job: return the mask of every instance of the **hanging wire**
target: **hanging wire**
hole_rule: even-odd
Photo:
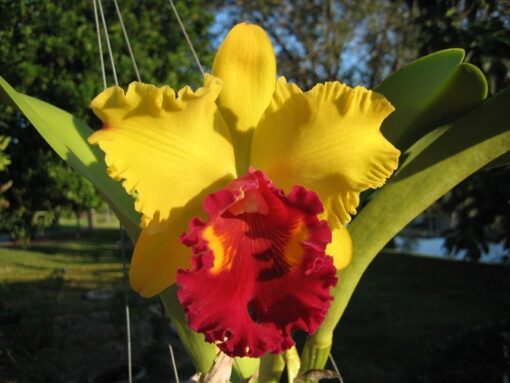
[[[141,78],[136,61],[125,26],[123,20],[122,13],[118,4],[117,0],[114,0],[114,3],[118,17],[120,22],[124,37],[137,79],[141,83]],[[160,307],[162,310],[162,318],[164,330],[166,341],[169,351],[170,359],[176,383],[179,383],[178,369],[176,364],[174,352],[169,337],[166,320],[164,314],[164,309],[162,304],[160,301]],[[126,296],[126,303],[127,301],[127,294]],[[130,345],[127,346],[130,347]]]
[[[124,278],[124,294],[126,322],[128,357],[128,377],[129,383],[132,383],[132,359],[130,315],[127,285],[127,265],[125,253],[125,234],[122,225],[120,227],[120,244]],[[205,73],[196,52],[175,6],[173,0],[169,0],[170,5],[175,15],[182,32],[187,42],[191,52],[202,75],[206,74]],[[137,79],[141,81],[140,75],[123,20],[117,0],[113,0],[126,43]],[[101,66],[103,85],[107,88],[106,76],[99,25],[97,3],[93,0],[94,13],[99,53]],[[104,31],[115,84],[118,86],[118,80],[114,60],[103,10],[101,0],[97,0],[99,4],[99,12],[101,16]],[[172,345],[168,342],[169,351],[176,382],[179,382],[179,377]],[[331,362],[340,382],[344,382],[337,365],[330,352],[328,357]]]
[[[102,2],[101,0],[97,0],[99,7],[99,11],[101,18],[105,36],[109,56],[112,68],[112,72],[114,79],[115,85],[119,86],[113,55],[109,37],[108,30],[102,6]]]
[[[132,370],[132,355],[131,332],[130,312],[128,295],[127,278],[127,264],[125,250],[125,233],[121,224],[120,227],[120,249],[123,266],[123,282],[125,315],[126,327],[127,343],[128,367],[128,379],[129,383],[133,383]],[[93,0],[94,11],[99,52],[102,72],[102,76],[104,88],[107,88],[106,74],[105,70],[99,24],[97,2],[99,5],[99,11],[101,18],[111,64],[115,84],[118,85],[118,80],[107,28],[103,10],[101,0]]]
[[[92,0],[93,4],[95,20],[96,31],[97,37],[97,42],[98,46],[99,54],[101,69],[102,76],[103,86],[106,90],[107,86],[105,67],[103,56],[102,44],[101,39],[100,30],[96,0]]]
[[[340,383],[344,383],[342,376],[336,363],[331,353],[330,353],[328,357],[338,377],[338,379]]]
[[[126,324],[127,342],[128,366],[128,379],[129,383],[132,383],[132,355],[131,332],[129,300],[127,283],[128,277],[127,264],[125,250],[125,233],[124,228],[120,224],[120,243],[121,255],[123,266],[124,293],[125,313]]]
[[[168,342],[168,344],[171,360],[174,373],[174,375],[176,383],[180,383],[179,379],[177,367],[174,355],[173,348],[170,342]]]
[[[189,37],[187,33],[184,25],[180,17],[176,7],[173,1],[174,0],[169,0],[170,5],[175,15],[182,32],[187,42],[189,47],[198,67],[203,77],[205,74],[204,70],[201,64],[197,54]]]
[[[130,314],[127,281],[127,264],[125,252],[125,233],[121,224],[120,229],[121,235],[120,239],[121,255],[123,264],[124,286],[125,315],[126,319],[127,346],[128,360],[128,377],[129,383],[132,383],[132,354],[131,333]],[[107,87],[106,75],[100,33],[99,21],[96,1],[99,1],[99,10],[106,39],[109,56],[112,67],[112,71],[116,86],[118,83],[117,75],[106,22],[102,6],[101,0],[93,0],[96,26],[96,30],[98,38],[98,43],[104,88]],[[125,26],[123,22],[122,14],[119,6],[117,0],[113,0],[123,33],[137,79],[141,81],[140,75]],[[176,383],[179,383],[178,369],[176,364],[174,352],[166,329],[166,322],[163,314],[163,322],[167,335],[167,342],[173,371]],[[186,32],[178,15],[177,17],[189,45],[202,73],[203,71],[197,56],[193,48]],[[175,7],[173,11],[177,12]]]
[[[141,82],[141,79],[137,65],[132,49],[127,32],[125,27],[120,9],[117,0],[114,0],[114,3],[116,10],[120,23],[123,33],[124,37],[129,53],[133,66],[136,76],[138,81]]]
[[[170,335],[169,326],[166,317],[166,311],[164,305],[160,299],[159,304],[162,321],[162,325],[164,337],[168,347],[170,358],[175,380],[176,383],[180,382],[174,353],[173,348],[170,341]]]

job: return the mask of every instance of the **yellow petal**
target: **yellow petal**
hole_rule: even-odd
[[[332,230],[332,242],[327,246],[326,250],[326,254],[332,256],[334,260],[334,264],[337,270],[341,270],[349,265],[351,261],[353,252],[353,245],[351,237],[346,227],[341,225],[339,228]]]
[[[312,90],[304,93],[295,85],[289,84],[282,77],[278,82],[274,97],[255,131],[252,146],[252,165],[256,168],[265,171],[275,184],[288,190],[295,184],[302,185],[318,193],[325,206],[328,220],[332,228],[338,228],[350,220],[350,215],[354,214],[359,203],[359,193],[365,189],[380,187],[396,168],[400,152],[381,135],[380,130],[381,122],[395,109],[383,96],[360,87],[352,88],[337,82],[316,85]]]
[[[100,146],[106,154],[105,160],[110,174],[114,179],[123,180],[123,184],[128,193],[136,193],[135,208],[143,214],[141,227],[147,227],[152,220],[156,223],[150,227],[160,231],[165,227],[159,224],[174,219],[183,212],[201,203],[201,198],[236,175],[233,149],[229,136],[228,129],[222,119],[215,102],[222,88],[221,80],[206,75],[205,85],[194,92],[188,87],[181,89],[177,94],[169,87],[158,88],[154,86],[140,83],[131,83],[126,94],[120,87],[109,88],[95,98],[91,104],[93,111],[104,122],[104,127],[90,136],[89,142]]]
[[[251,143],[252,130],[256,127],[264,111],[269,104],[275,89],[276,79],[276,61],[274,51],[271,42],[263,29],[256,25],[243,23],[235,26],[228,34],[219,49],[214,61],[212,73],[223,80],[223,89],[218,100],[221,112],[230,129],[236,148],[236,155],[239,173],[243,174],[248,168],[249,151]]]
[[[147,229],[143,229],[137,241],[131,263],[129,276],[132,289],[136,291],[145,297],[150,297],[157,294],[176,281],[177,270],[181,268],[189,269],[191,266],[191,258],[192,254],[189,248],[183,245],[180,241],[180,234],[186,231],[188,221],[192,218],[192,214],[188,212],[169,224],[164,226],[164,230],[152,230],[153,234]]]

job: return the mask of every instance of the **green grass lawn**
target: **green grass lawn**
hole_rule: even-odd
[[[346,383],[393,383],[397,382],[452,383],[470,382],[500,383],[504,365],[501,332],[509,331],[510,305],[510,271],[509,267],[463,263],[385,253],[380,255],[367,272],[353,298],[336,332],[333,353]],[[104,337],[113,339],[121,350],[124,346],[121,299],[114,302],[93,302],[82,298],[90,289],[113,289],[122,293],[122,268],[118,248],[118,231],[113,229],[101,229],[84,236],[80,240],[74,239],[70,232],[65,232],[65,240],[54,239],[34,242],[29,249],[0,247],[0,313],[21,313],[26,332],[30,317],[41,328],[37,318],[113,310],[119,318],[110,321],[118,331],[104,330]],[[2,382],[2,360],[9,351],[18,364],[18,374],[23,372],[23,362],[31,366],[34,376],[40,375],[53,356],[40,360],[29,354],[39,355],[39,349],[21,350],[13,345],[9,328],[0,324],[0,382]],[[88,364],[81,358],[94,358],[94,347],[107,348],[100,344],[91,344],[78,340],[64,352],[60,343],[49,349],[56,353],[76,354],[78,359],[67,360],[69,375],[75,367],[73,363]],[[73,325],[58,324],[58,337],[69,337],[65,331],[76,332]],[[131,294],[132,301],[139,311],[147,311],[147,303]],[[147,365],[156,364],[154,354],[148,353],[142,360]],[[88,318],[92,332],[100,332],[102,322],[92,322]],[[59,381],[64,370],[47,381]],[[29,381],[18,376],[18,380],[11,375],[9,381]],[[159,352],[166,358],[164,346]],[[152,378],[151,382],[166,381]],[[135,326],[146,326],[135,321]],[[98,342],[91,337],[89,343]],[[90,360],[90,366],[98,361]],[[142,338],[139,347],[144,347]]]
[[[33,241],[28,248],[18,247],[0,247],[0,310],[20,313],[24,316],[38,316],[38,310],[51,310],[53,316],[102,309],[108,306],[108,302],[87,300],[82,298],[87,291],[103,289],[121,290],[123,274],[118,248],[119,230],[111,229],[94,230],[92,233],[82,232],[82,239],[75,239],[74,230],[63,229],[57,236],[59,239]]]
[[[60,231],[49,233],[49,239],[32,241],[29,248],[6,246],[0,247],[0,383],[93,381],[102,373],[116,368],[126,361],[126,341],[124,317],[123,270],[119,249],[119,229],[97,229],[90,232],[82,229],[80,239],[75,239],[75,227],[64,227]],[[161,376],[167,376],[169,367],[167,350],[162,330],[162,320],[149,311],[149,305],[154,305],[155,300],[143,300],[133,293],[129,293],[132,325],[133,356],[136,363],[152,367],[147,379],[158,382]],[[112,294],[108,299],[92,300],[86,296],[92,291],[103,291]],[[159,341],[155,346],[154,337]]]
[[[118,271],[121,270],[119,263],[118,246],[115,242],[103,242],[88,238],[84,240],[51,241],[51,240],[36,241],[28,248],[1,248],[0,269],[0,279],[1,283],[21,282],[44,279],[48,277],[57,270],[63,270],[69,280],[78,283],[85,283],[97,284],[104,280],[108,281],[115,277],[119,277]],[[105,278],[101,277],[102,273],[110,271],[114,274],[107,274]]]

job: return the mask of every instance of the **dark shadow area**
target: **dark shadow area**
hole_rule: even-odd
[[[66,382],[107,382],[121,381],[127,370],[127,343],[125,321],[124,292],[118,230],[95,229],[78,240],[66,230],[51,232],[47,238],[32,242],[29,248],[11,246],[0,248],[3,257],[0,261],[0,382]],[[135,382],[167,382],[172,373],[169,356],[168,341],[173,346],[181,376],[190,377],[194,370],[187,356],[164,316],[158,298],[146,299],[129,290],[128,296],[130,310],[134,372],[140,378]]]
[[[499,383],[507,361],[503,353],[503,334],[510,332],[509,267],[438,260],[386,253],[379,256],[369,269],[360,284],[335,335],[333,354],[346,382],[370,382],[389,383],[410,382],[441,383],[446,382]],[[40,272],[41,278],[30,281],[0,282],[0,382],[103,382],[114,375],[121,376],[127,359],[123,292],[120,256],[116,266],[69,265],[42,272],[35,263],[33,272]],[[174,346],[181,380],[193,375],[193,367],[175,335],[164,321],[158,299],[142,299],[135,293],[129,292],[132,328],[133,362],[142,373],[139,382],[168,382],[172,375],[169,359],[167,340]],[[83,268],[86,278],[72,269]],[[59,256],[40,253],[42,258]]]
[[[45,279],[31,282],[0,284],[0,382],[63,382],[113,382],[127,374],[127,358],[123,292],[121,282],[113,286],[109,283],[97,284],[94,290],[69,284],[61,274],[57,273]],[[129,293],[131,316],[134,372],[138,382],[167,382],[172,373],[166,340],[170,341],[174,348],[181,377],[191,376],[194,370],[174,333],[166,327],[158,299],[142,299],[137,294]],[[109,298],[90,299],[90,291],[113,291]]]
[[[510,331],[510,302],[507,295],[510,288],[509,268],[504,266],[473,264],[391,254],[380,254],[370,267],[359,285],[335,334],[333,354],[346,382],[409,382],[444,383],[448,382],[501,383],[503,372],[508,371],[508,356],[504,356],[502,333]]]

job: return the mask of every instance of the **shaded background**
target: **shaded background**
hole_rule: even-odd
[[[333,353],[347,382],[500,382],[509,372],[509,271],[506,267],[510,242],[510,175],[508,166],[482,170],[461,184],[411,225],[370,268],[337,331]],[[20,114],[0,104],[0,382],[110,382],[120,378],[125,358],[125,338],[118,224],[88,181],[73,172],[57,157]],[[273,41],[278,58],[278,72],[307,90],[318,82],[338,79],[349,84],[374,87],[392,72],[422,55],[452,46],[466,49],[466,60],[480,67],[487,77],[491,96],[509,84],[510,40],[510,3],[503,1],[248,1],[188,1],[175,2],[203,65],[210,69],[215,50],[230,27],[241,20],[262,24]],[[19,1],[0,0],[0,74],[18,89],[54,104],[98,126],[86,105],[103,88],[91,0],[69,2]],[[199,85],[202,79],[166,0],[118,0],[143,81],[179,88],[186,84]],[[171,373],[166,345],[169,341],[179,351],[179,343],[163,320],[157,300],[142,300],[132,294],[135,360],[145,374],[140,381],[167,381]],[[135,78],[112,1],[103,0],[120,82],[124,86]],[[447,250],[470,263],[409,256],[407,244],[429,238],[440,239]],[[192,369],[182,351],[178,355],[181,377],[191,375]],[[497,265],[477,262],[488,258],[497,244]],[[109,84],[114,83],[108,71]]]

